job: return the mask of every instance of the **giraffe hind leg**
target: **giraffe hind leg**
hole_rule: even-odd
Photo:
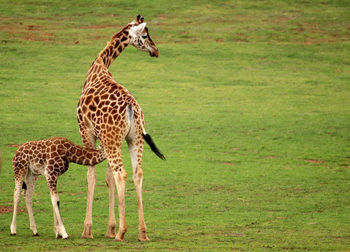
[[[19,158],[17,162],[13,162],[14,174],[15,184],[14,193],[13,200],[14,198],[13,215],[12,222],[10,227],[11,233],[11,235],[16,235],[16,225],[17,213],[18,211],[22,187],[25,185],[24,180],[28,170],[28,168],[27,163],[23,164],[20,162],[18,162],[22,160],[19,156]]]
[[[32,196],[34,191],[35,183],[37,179],[37,176],[34,175],[29,171],[27,175],[26,180],[27,183],[24,182],[22,187],[25,191],[25,197],[26,205],[28,213],[30,224],[30,228],[32,231],[34,236],[38,236],[38,234],[35,222],[32,206]]]
[[[111,238],[115,238],[116,236],[116,228],[115,209],[114,210],[115,202],[115,183],[113,175],[113,172],[110,166],[109,164],[106,173],[106,178],[105,176],[107,186],[109,191],[109,216],[108,227],[106,235],[106,237]]]
[[[125,193],[126,179],[127,175],[123,166],[121,154],[122,139],[118,139],[116,145],[116,149],[109,149],[109,146],[104,144],[106,152],[108,155],[108,162],[110,166],[111,171],[108,175],[114,177],[114,183],[117,187],[118,199],[119,221],[119,228],[118,232],[115,237],[115,241],[123,241],[126,232],[127,232],[125,212]],[[110,209],[115,207],[110,205]],[[110,185],[108,190],[111,190]]]
[[[142,195],[142,191],[143,173],[141,164],[142,158],[143,149],[144,145],[142,139],[140,142],[137,138],[137,134],[135,134],[135,131],[132,131],[126,139],[127,141],[133,169],[133,179],[136,190],[138,203],[139,225],[139,231],[138,240],[142,242],[148,241],[150,240],[147,235],[146,230],[146,226],[144,218],[143,205]],[[142,135],[138,135],[139,137]]]
[[[18,206],[20,201],[20,197],[22,185],[23,183],[23,179],[16,179],[15,184],[14,195],[14,199],[13,216],[12,221],[10,229],[11,229],[11,235],[16,235],[16,219],[18,210]]]
[[[115,240],[118,241],[123,241],[124,239],[125,234],[127,231],[126,223],[125,208],[125,196],[126,176],[127,176],[125,171],[123,167],[118,170],[114,169],[113,173],[115,181],[117,188],[118,196],[118,200],[119,220],[119,229],[117,234],[116,235]],[[114,166],[113,164],[112,167]]]

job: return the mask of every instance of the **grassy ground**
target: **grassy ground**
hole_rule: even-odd
[[[3,165],[0,175],[0,250],[82,250],[104,251],[113,249],[134,250],[258,250],[348,250],[350,246],[350,71],[350,6],[347,1],[169,1],[79,1],[1,1],[0,12],[1,59],[0,78],[0,150]],[[125,148],[123,153],[128,175],[126,202],[128,231],[124,243],[117,243],[104,237],[108,219],[108,195],[104,180],[106,161],[98,166],[93,217],[93,240],[81,239],[86,201],[86,167],[72,164],[68,172],[59,179],[59,187],[62,215],[70,239],[65,241],[54,239],[52,210],[46,183],[42,178],[38,181],[34,198],[34,211],[40,237],[32,237],[23,199],[18,219],[17,237],[10,236],[13,184],[11,160],[18,144],[31,140],[42,139],[52,136],[64,136],[81,145],[76,119],[76,107],[88,67],[109,38],[140,12],[144,16],[152,37],[160,51],[160,57],[155,59],[133,48],[127,48],[110,69],[115,79],[124,85],[134,94],[144,111],[147,129],[168,159],[163,163],[146,148],[144,155],[144,205],[150,243],[137,243],[137,203],[131,176],[130,162]]]

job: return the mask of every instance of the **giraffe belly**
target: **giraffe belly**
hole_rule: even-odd
[[[44,177],[45,169],[45,165],[43,163],[37,162],[30,162],[29,167],[30,171],[35,175],[43,175]]]

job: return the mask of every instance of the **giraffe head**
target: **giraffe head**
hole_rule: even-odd
[[[129,32],[129,33],[131,37],[130,44],[142,51],[149,52],[150,56],[153,57],[158,57],[159,53],[159,52],[157,48],[151,38],[149,34],[148,29],[146,26],[146,23],[143,22],[144,18],[138,14],[137,19],[130,23],[131,25]]]

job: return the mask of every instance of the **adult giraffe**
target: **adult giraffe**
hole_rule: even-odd
[[[143,17],[138,15],[135,21],[128,24],[118,33],[113,36],[108,44],[99,54],[90,67],[86,79],[78,105],[77,111],[80,133],[85,147],[95,148],[96,139],[99,139],[104,148],[108,161],[108,168],[106,174],[106,182],[109,189],[109,221],[106,237],[115,237],[115,240],[122,241],[127,230],[125,216],[125,191],[126,175],[121,156],[121,147],[124,139],[126,139],[130,153],[133,170],[133,180],[136,187],[138,202],[139,224],[139,241],[149,241],[146,232],[146,225],[144,219],[142,199],[142,186],[143,174],[141,166],[144,140],[149,144],[151,148],[161,159],[165,159],[153,142],[151,138],[145,131],[143,115],[140,107],[136,100],[126,88],[115,82],[108,68],[118,55],[130,44],[142,51],[149,52],[150,56],[158,56],[158,50],[149,35],[146,25],[143,21]],[[89,166],[87,175],[88,187],[88,194],[86,214],[82,237],[92,238],[92,209],[94,189],[96,181],[96,166]],[[116,235],[115,231],[116,223],[114,209],[114,193],[115,185],[117,186],[119,215],[119,230]]]

